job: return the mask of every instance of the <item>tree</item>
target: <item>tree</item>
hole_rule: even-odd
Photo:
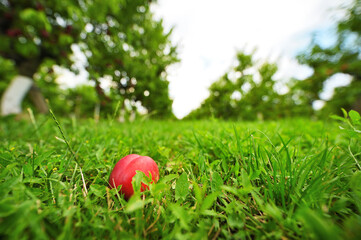
[[[311,104],[315,101],[321,99],[320,94],[324,90],[325,82],[333,76],[339,73],[346,74],[352,77],[351,83],[347,86],[337,88],[333,96],[326,104],[324,108],[324,112],[337,112],[342,107],[348,110],[352,108],[361,112],[361,61],[360,57],[361,51],[361,0],[354,0],[351,5],[345,8],[345,17],[337,23],[337,40],[332,46],[324,47],[315,40],[309,48],[298,56],[299,63],[307,65],[313,69],[313,74],[309,77],[299,82],[294,88],[303,91],[304,97],[304,104]]]
[[[155,111],[158,116],[169,116],[171,112],[171,101],[168,95],[168,83],[166,79],[166,67],[178,60],[176,54],[176,47],[170,43],[169,38],[171,32],[165,33],[162,22],[154,20],[150,10],[150,1],[144,0],[113,0],[109,1],[91,0],[84,1],[76,0],[53,1],[37,0],[0,0],[0,57],[13,61],[18,74],[32,78],[42,65],[52,74],[52,65],[56,64],[70,69],[75,72],[78,70],[72,60],[72,45],[77,44],[88,60],[86,68],[89,73],[89,79],[94,82],[99,100],[104,106],[115,99],[128,99],[133,107],[140,103],[149,111]],[[109,89],[103,89],[100,84],[105,79],[112,81]],[[40,85],[46,85],[43,79],[39,79]]]
[[[305,109],[299,107],[294,101],[291,93],[285,94],[278,94],[276,87],[276,81],[272,78],[277,71],[276,64],[265,62],[258,64],[253,58],[253,54],[246,54],[240,51],[237,55],[238,65],[226,73],[217,81],[212,84],[209,89],[210,93],[209,97],[202,103],[200,107],[189,114],[186,118],[205,118],[211,116],[218,118],[229,119],[256,120],[254,119],[272,119],[290,116],[297,114],[305,114]]]
[[[90,78],[94,80],[99,87],[99,77],[110,76],[114,84],[111,90],[112,95],[120,95],[129,100],[133,107],[139,102],[150,112],[154,111],[157,116],[165,117],[171,115],[171,108],[172,102],[169,98],[168,93],[168,82],[166,79],[166,67],[178,60],[176,56],[176,48],[172,46],[169,40],[169,36],[171,32],[164,34],[164,30],[162,25],[162,21],[154,21],[149,9],[149,4],[143,0],[127,1],[126,8],[115,8],[112,4],[105,8],[104,1],[95,2],[89,12],[90,20],[87,24],[88,28],[86,39],[86,44],[83,48],[85,52],[92,56],[88,60],[89,64],[87,68],[90,74]],[[104,12],[99,15],[99,11]]]

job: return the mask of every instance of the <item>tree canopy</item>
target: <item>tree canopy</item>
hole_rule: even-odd
[[[141,105],[149,112],[153,112],[158,116],[163,117],[171,115],[171,101],[168,95],[168,82],[166,78],[166,70],[167,66],[177,61],[176,47],[172,45],[169,39],[171,32],[165,32],[163,27],[162,20],[155,20],[150,10],[151,1],[145,0],[111,0],[107,1],[93,0],[57,0],[53,1],[37,0],[0,0],[0,51],[1,61],[13,66],[14,70],[19,74],[31,77],[37,72],[39,76],[34,78],[44,90],[54,82],[55,76],[51,67],[55,64],[68,68],[77,73],[78,69],[74,61],[74,54],[71,48],[76,44],[86,58],[85,67],[89,74],[89,79],[93,82],[99,100],[105,105],[110,102],[127,99],[130,106],[134,108]],[[112,82],[107,90],[102,88],[101,82],[105,79]],[[54,92],[45,90],[44,94],[48,91],[50,100]],[[56,93],[59,89],[53,88]],[[7,79],[4,73],[2,77]],[[40,72],[45,71],[45,75]]]
[[[254,60],[253,53],[247,54],[243,52],[237,52],[237,65],[225,74],[218,80],[211,85],[209,89],[210,94],[208,98],[202,103],[200,107],[189,114],[186,118],[207,118],[211,116],[216,118],[231,119],[253,120],[257,119],[273,119],[290,116],[309,114],[310,109],[298,105],[295,101],[291,93],[280,93],[275,81],[274,76],[278,68],[275,63],[270,63],[266,61],[261,62]]]
[[[355,109],[361,112],[361,22],[361,0],[354,0],[350,6],[344,6],[345,13],[345,17],[337,23],[336,42],[330,46],[323,47],[317,40],[313,41],[307,50],[298,55],[298,59],[301,64],[305,64],[313,69],[313,74],[305,80],[299,81],[295,88],[300,89],[305,97],[304,104],[311,104],[315,101],[321,99],[321,94],[324,90],[326,81],[336,74],[346,74],[352,77],[351,83],[346,86],[336,88],[332,98],[326,101],[326,104],[323,110],[326,112],[337,112],[342,107],[346,109]]]

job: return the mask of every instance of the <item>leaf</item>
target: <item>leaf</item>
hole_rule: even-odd
[[[198,184],[195,182],[194,181],[193,186],[194,194],[197,200],[198,204],[202,204],[203,200],[203,196],[202,191]]]
[[[139,193],[141,189],[141,184],[142,182],[146,184],[147,183],[146,178],[146,176],[144,172],[136,170],[136,174],[133,176],[132,180],[132,184],[134,191],[134,193]]]
[[[152,198],[144,200],[142,200],[137,197],[133,196],[129,201],[126,206],[125,211],[126,213],[130,213],[143,208],[145,205],[153,201],[153,199]]]
[[[166,183],[172,180],[178,176],[177,174],[170,174],[162,178],[159,182],[160,183]]]
[[[4,167],[5,167],[9,164],[13,162],[13,157],[10,153],[4,152],[2,153],[0,153],[0,165]]]
[[[232,213],[228,215],[227,222],[230,228],[242,228],[244,225],[244,220],[243,220],[241,215],[237,213],[232,212]]]
[[[181,226],[185,229],[189,229],[188,223],[191,221],[191,217],[183,207],[178,205],[179,204],[171,204],[170,203],[169,208],[172,212],[173,215],[178,219],[179,219]]]
[[[169,190],[169,185],[164,183],[158,183],[150,187],[150,189],[152,196],[159,196],[162,192],[167,190],[168,188]]]
[[[221,189],[226,191],[232,194],[237,195],[238,195],[238,192],[236,188],[234,187],[232,187],[224,185],[220,187],[222,188]]]
[[[5,194],[12,190],[13,187],[19,184],[22,180],[20,173],[18,176],[11,178],[5,181],[0,184],[0,196]]]
[[[181,176],[178,179],[176,183],[175,194],[175,198],[176,200],[180,199],[185,200],[185,199],[188,194],[189,188],[189,184],[188,180],[187,175],[184,171]]]
[[[356,124],[360,124],[360,118],[361,120],[360,114],[356,111],[353,110],[349,111],[349,116],[352,122],[352,123],[356,125]]]
[[[0,43],[1,41],[0,47],[0,51],[4,51],[9,49],[11,45],[10,46],[11,42],[9,37],[1,36],[0,37]]]
[[[298,211],[298,219],[302,221],[305,224],[309,231],[313,232],[313,235],[314,233],[316,239],[340,239],[338,233],[339,228],[330,221],[326,219],[310,209],[305,208]]]
[[[233,171],[236,177],[237,175],[238,177],[240,167],[239,162],[240,161],[236,161],[234,168],[233,166]]]
[[[348,115],[346,110],[343,108],[341,108],[342,112],[343,112],[344,118],[347,118]]]
[[[49,151],[44,153],[43,153],[39,155],[34,158],[34,168],[35,168],[41,165],[44,160],[47,161],[50,159],[54,152],[53,151]]]
[[[263,208],[263,211],[273,218],[277,220],[278,221],[282,221],[282,211],[274,204],[267,203]]]
[[[98,197],[100,198],[104,198],[105,192],[105,187],[101,185],[96,184],[92,184],[90,187],[90,193],[92,193]]]
[[[28,41],[24,43],[16,42],[15,43],[15,50],[24,57],[34,57],[38,56],[39,52],[39,50],[37,46],[32,42],[30,41]]]
[[[160,155],[168,159],[170,155],[171,149],[169,148],[167,148],[163,146],[162,146],[158,148],[158,151]]]
[[[33,169],[31,164],[29,163],[23,165],[24,174],[27,176],[32,176],[33,174]]]
[[[213,160],[210,164],[210,168],[214,169],[216,166],[220,164],[221,160]]]
[[[60,45],[62,46],[66,46],[72,44],[74,40],[72,37],[66,34],[60,34],[59,39],[59,41],[58,39]]]
[[[96,152],[95,155],[97,159],[97,160],[101,161],[102,160],[103,152],[103,148],[99,148]]]
[[[201,210],[202,212],[209,209],[210,208],[211,208],[214,202],[217,198],[219,194],[218,192],[213,192],[213,193],[209,195],[205,198],[201,207]]]
[[[227,218],[223,216],[225,215],[218,214],[215,210],[204,210],[203,212],[202,210],[202,215],[209,216],[218,217],[222,217]]]
[[[350,183],[351,189],[356,192],[359,192],[361,198],[361,184],[360,186],[361,178],[361,172],[355,172],[352,177]]]
[[[344,122],[346,122],[346,119],[341,117],[337,115],[331,115],[330,117],[333,119],[338,120]]]
[[[29,8],[22,10],[19,14],[21,20],[23,20],[25,22],[33,22],[37,17],[38,13],[35,9]]]
[[[4,199],[4,200],[0,202],[0,218],[2,218],[6,217],[10,215],[16,211],[16,208],[11,204],[11,200],[9,199]]]
[[[221,186],[223,185],[223,180],[219,173],[218,172],[214,172],[212,175],[212,179],[211,186],[212,191],[217,191],[221,190]]]
[[[353,194],[355,201],[355,203],[359,211],[361,210],[361,200],[360,202],[361,196],[361,184],[360,186],[361,178],[361,172],[359,171],[355,173],[354,174],[351,179],[350,184]]]
[[[221,161],[221,165],[224,172],[227,173],[229,170],[228,166],[228,162],[224,159]]]
[[[249,177],[247,173],[244,169],[241,170],[242,176],[242,184],[244,188],[248,188],[253,186],[252,185],[250,181]]]
[[[203,155],[200,155],[198,158],[198,167],[201,172],[204,172],[206,168],[205,159]]]

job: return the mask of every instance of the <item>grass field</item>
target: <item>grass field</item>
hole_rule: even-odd
[[[104,120],[97,123],[91,120],[59,119],[59,126],[50,115],[27,121],[1,120],[0,128],[0,238],[21,239],[132,239],[136,238],[155,239],[351,239],[361,239],[361,176],[359,167],[361,148],[359,138],[352,138],[339,128],[336,121],[323,122],[300,119],[250,123],[246,122],[224,122],[215,120],[186,122],[150,121],[127,123]],[[143,194],[137,192],[127,203],[114,189],[108,189],[108,180],[111,170],[119,159],[131,153],[150,156],[158,163],[161,179]],[[65,136],[59,130],[60,126]]]

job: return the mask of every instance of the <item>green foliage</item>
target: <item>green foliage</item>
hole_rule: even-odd
[[[99,101],[99,99],[95,90],[93,86],[81,85],[72,89],[68,89],[66,93],[65,92],[66,100],[69,101],[68,105],[72,106],[72,108],[71,112],[74,112],[76,117],[92,117],[93,115],[94,110]]]
[[[0,56],[4,59],[12,60],[18,73],[31,77],[37,72],[42,76],[36,79],[51,102],[58,102],[57,94],[64,95],[65,93],[54,84],[56,76],[51,76],[52,80],[47,80],[48,76],[40,72],[45,63],[51,61],[48,72],[55,63],[76,72],[80,70],[72,63],[74,59],[72,49],[75,44],[80,47],[86,58],[86,68],[89,74],[89,79],[95,84],[99,102],[103,105],[103,112],[111,113],[113,102],[117,103],[120,99],[129,101],[132,108],[136,109],[140,103],[152,116],[161,117],[168,117],[172,116],[171,108],[172,102],[168,95],[167,66],[177,61],[176,47],[172,45],[169,39],[171,32],[165,32],[161,20],[155,20],[150,10],[150,1],[144,0],[81,1],[77,0],[56,1],[34,0],[25,0],[13,1],[5,0],[0,2]],[[100,88],[102,81],[112,80],[108,90]],[[64,108],[58,112],[68,112]],[[94,111],[89,108],[87,114]],[[50,86],[46,85],[51,82]]]
[[[361,118],[359,113],[353,110],[351,110],[347,113],[348,112],[344,109],[342,109],[343,114],[343,118],[339,116],[335,115],[332,115],[331,117],[344,123],[344,125],[339,127],[342,128],[340,129],[346,130],[350,137],[355,138],[360,138],[361,136]]]
[[[294,88],[300,90],[305,97],[302,104],[312,104],[313,101],[320,99],[320,94],[324,89],[325,82],[331,77],[339,73],[350,75],[352,79],[351,83],[347,86],[337,88],[334,94],[330,100],[326,101],[326,105],[323,109],[323,114],[327,114],[338,112],[341,107],[348,110],[352,109],[361,110],[361,62],[360,58],[361,36],[361,26],[360,22],[361,16],[360,8],[361,0],[353,0],[350,5],[342,8],[346,13],[345,17],[337,23],[337,40],[332,46],[322,46],[317,41],[313,41],[306,51],[298,55],[298,59],[301,64],[305,64],[313,69],[313,74],[305,80],[300,81]]]
[[[90,19],[89,23],[93,30],[86,33],[86,46],[82,46],[84,51],[91,55],[88,59],[89,66],[87,68],[90,74],[90,78],[97,80],[100,77],[111,76],[114,86],[112,89],[112,94],[119,95],[130,101],[133,108],[139,100],[150,113],[160,117],[168,117],[172,115],[171,110],[172,101],[168,97],[168,82],[166,79],[166,67],[177,60],[175,47],[171,45],[169,38],[170,32],[165,34],[161,21],[155,21],[149,9],[151,7],[147,1],[139,0],[137,1],[127,1],[124,8],[118,8],[114,6],[117,1],[109,1],[107,5],[100,1],[92,4],[88,11]],[[107,12],[111,12],[111,14],[104,14]],[[103,25],[105,20],[106,26]]]
[[[184,171],[181,176],[179,178],[176,183],[175,194],[175,198],[176,200],[181,199],[184,201],[187,196],[188,192],[189,184],[187,175]]]
[[[341,109],[343,113],[343,118],[339,116],[336,115],[330,116],[334,119],[341,121],[343,125],[338,127],[346,132],[350,140],[350,142],[356,141],[356,146],[358,146],[358,144],[361,139],[361,118],[359,113],[353,110],[351,110],[347,113],[346,109]],[[348,151],[350,155],[350,156],[354,161],[359,170],[361,170],[361,166],[358,159],[356,158],[360,155],[359,150],[361,149],[357,148],[351,149],[352,148],[348,147]],[[355,151],[359,153],[355,154],[354,153]]]
[[[217,81],[212,84],[209,89],[210,95],[202,104],[199,108],[191,112],[187,117],[191,119],[196,118],[208,118],[212,116],[216,118],[229,119],[241,119],[245,120],[266,119],[276,119],[282,117],[310,115],[312,112],[309,107],[296,103],[294,99],[297,98],[297,92],[290,92],[286,94],[282,94],[278,93],[276,85],[277,81],[273,77],[277,70],[277,65],[266,62],[262,64],[257,63],[253,58],[253,54],[248,54],[240,52],[237,55],[238,64],[232,70],[225,74]]]
[[[1,97],[3,93],[13,77],[14,77],[16,73],[14,65],[12,61],[7,59],[5,59],[0,56],[0,67],[1,65],[0,72],[0,80],[1,78],[0,85],[0,95]]]
[[[360,171],[346,149],[353,149],[355,159],[359,159],[361,150],[357,141],[349,141],[348,135],[342,135],[336,124],[298,119],[259,123],[210,121],[173,122],[147,121],[121,124],[104,120],[97,123],[91,120],[59,119],[55,122],[47,116],[40,116],[31,122],[3,119],[0,123],[0,205],[0,235],[4,238],[28,239],[45,238],[82,239],[86,238],[205,239],[211,238],[234,239],[268,239],[272,238],[305,239],[333,238],[348,239],[358,239],[361,226],[361,206]],[[108,187],[109,174],[120,157],[133,153],[151,156],[159,166],[160,178],[158,183],[149,185],[149,189],[141,194],[137,189],[134,196],[127,203],[116,190]],[[138,188],[141,182],[148,183],[149,179],[139,172],[132,183]],[[357,123],[359,118],[357,114],[350,112],[350,122]]]

